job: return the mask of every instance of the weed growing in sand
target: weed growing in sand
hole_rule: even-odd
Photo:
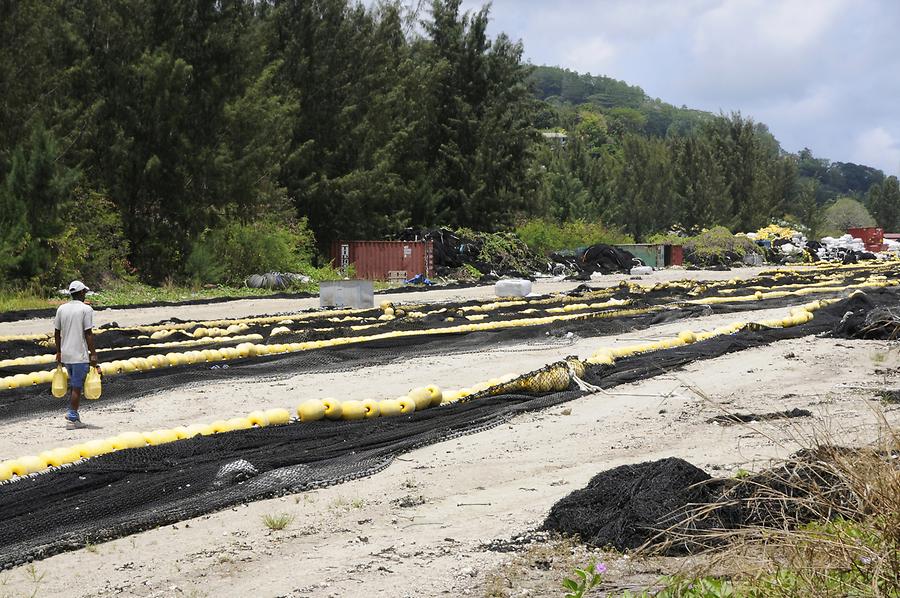
[[[880,352],[875,352],[871,357],[872,361],[876,364],[880,364],[884,363],[887,357],[886,353]]]
[[[896,390],[890,390],[886,389],[878,392],[881,402],[886,405],[900,405],[900,391]]]
[[[607,570],[604,564],[597,565],[595,561],[591,561],[586,568],[575,568],[574,572],[577,578],[566,578],[563,582],[563,586],[567,591],[564,598],[581,598],[589,591],[602,581],[602,574]]]
[[[27,595],[27,598],[36,598],[39,592],[42,583],[46,574],[38,572],[38,571],[34,563],[30,563],[25,569],[25,574],[28,579],[28,582],[33,585],[32,593]],[[0,579],[0,586],[6,586],[9,581],[9,576],[5,576]],[[7,598],[9,595],[5,593],[0,594],[3,598]],[[16,596],[20,596],[17,593]]]
[[[736,479],[744,479],[750,477],[751,473],[747,470],[742,468],[740,468],[735,472],[734,477]]]
[[[89,552],[93,553],[97,553],[98,549],[96,545],[88,541],[85,544],[84,549]]]
[[[294,515],[286,513],[282,513],[277,515],[269,514],[263,516],[263,521],[266,527],[271,530],[276,531],[282,530],[294,521]]]
[[[365,500],[361,498],[355,498],[349,501],[344,496],[339,496],[330,501],[329,508],[332,510],[341,510],[360,509],[366,505]]]

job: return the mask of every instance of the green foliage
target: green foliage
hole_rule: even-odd
[[[816,158],[808,148],[804,148],[797,154],[798,174],[800,181],[806,181],[816,184],[816,201],[821,205],[832,201],[841,196],[849,196],[860,200],[877,185],[881,184],[885,177],[882,171],[871,167],[850,163],[834,162],[821,158]]]
[[[530,219],[517,226],[515,234],[525,242],[532,251],[542,255],[547,255],[555,251],[579,248],[599,243],[614,244],[626,244],[634,242],[633,238],[619,231],[609,228],[598,222],[591,222],[578,220],[560,223],[545,219]]]
[[[839,199],[825,210],[824,217],[824,225],[828,231],[832,234],[840,235],[846,233],[848,228],[859,227],[868,227],[875,226],[875,221],[866,208],[860,202],[850,198],[846,197]]]
[[[820,237],[825,225],[825,211],[818,203],[816,199],[816,192],[819,185],[813,181],[802,181],[799,186],[799,189],[795,203],[795,216],[804,227],[807,238],[816,239]]]
[[[700,577],[696,578],[682,577],[663,578],[663,588],[657,592],[652,593],[647,591],[637,592],[626,591],[619,595],[620,598],[729,598],[739,596],[752,595],[743,593],[744,588],[737,587],[730,581],[715,577]]]
[[[527,274],[541,269],[544,265],[543,260],[520,238],[514,233],[481,233],[469,229],[461,228],[455,231],[461,238],[469,239],[480,250],[475,259],[484,264],[488,264],[500,270],[507,270]]]
[[[75,278],[86,281],[89,286],[95,286],[111,280],[129,277],[128,266],[129,244],[125,236],[123,222],[113,202],[99,193],[77,189],[73,192],[73,200],[63,219],[65,228],[62,234],[52,241],[56,251],[56,260],[52,274],[52,282],[56,285],[62,285]]]
[[[239,283],[250,274],[272,271],[299,272],[309,263],[314,245],[314,237],[303,221],[293,226],[288,226],[265,220],[245,224],[229,220],[217,227],[204,232],[193,245],[185,267],[186,274],[197,283],[219,283],[234,284]]]
[[[649,234],[667,228],[675,221],[677,208],[674,202],[675,197],[672,191],[674,180],[671,158],[665,143],[659,140],[644,138],[633,134],[626,136],[623,142],[624,166],[618,181],[618,194],[620,200],[613,213],[616,221],[622,224],[625,230],[638,242],[643,242]]]
[[[879,225],[889,232],[900,230],[900,182],[896,176],[889,176],[879,184],[872,185],[867,196],[867,204],[873,216]]]
[[[602,574],[606,569],[603,564],[598,565],[592,560],[586,568],[576,568],[574,571],[576,578],[566,578],[562,585],[566,589],[565,598],[583,598],[587,592],[602,582]]]
[[[804,221],[811,207],[795,193],[797,178],[819,181],[815,200],[820,206],[838,190],[858,198],[873,187],[869,203],[880,223],[899,226],[894,189],[875,168],[816,160],[809,151],[787,156],[764,126],[738,115],[720,116],[669,105],[620,80],[523,63],[523,47],[503,34],[488,36],[489,7],[466,13],[460,0],[435,0],[415,18],[402,2],[358,3],[346,0],[308,2],[88,0],[77,2],[23,0],[4,4],[0,21],[0,79],[4,84],[0,115],[0,272],[5,285],[46,284],[76,271],[86,278],[120,276],[123,247],[138,279],[157,283],[189,270],[199,280],[231,280],[236,271],[196,239],[225,220],[251,223],[264,219],[287,223],[303,217],[323,248],[336,238],[378,238],[408,227],[461,226],[480,231],[507,231],[524,218],[600,221],[639,240],[677,225],[690,230],[719,225],[750,231],[788,212]],[[107,256],[95,243],[86,254],[78,245],[68,207],[76,181],[80,197],[106,197],[96,234],[79,228],[77,235],[100,238],[117,225],[106,217],[118,212],[125,236],[111,233]],[[535,125],[567,132],[566,145],[542,142]],[[409,35],[414,19],[421,21],[420,35]]]

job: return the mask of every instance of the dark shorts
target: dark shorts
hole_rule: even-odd
[[[71,364],[64,364],[69,374],[69,384],[71,388],[81,390],[83,387],[86,376],[89,370],[89,363],[75,363]]]

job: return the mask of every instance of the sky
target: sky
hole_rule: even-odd
[[[816,157],[875,166],[890,174],[900,174],[900,0],[494,0],[491,9],[490,35],[502,32],[523,43],[526,61],[538,65],[554,65],[585,73],[609,76],[643,88],[648,95],[672,104],[719,113],[737,111],[767,125],[787,151],[795,152],[808,146]],[[480,0],[463,0],[464,10],[478,10],[485,3]]]

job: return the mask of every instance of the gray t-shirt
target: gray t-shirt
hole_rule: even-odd
[[[93,309],[84,303],[74,299],[69,302],[60,306],[57,311],[54,322],[56,330],[60,330],[61,336],[61,358],[63,363],[89,363],[88,347],[84,337],[84,331],[92,329],[93,325]]]

